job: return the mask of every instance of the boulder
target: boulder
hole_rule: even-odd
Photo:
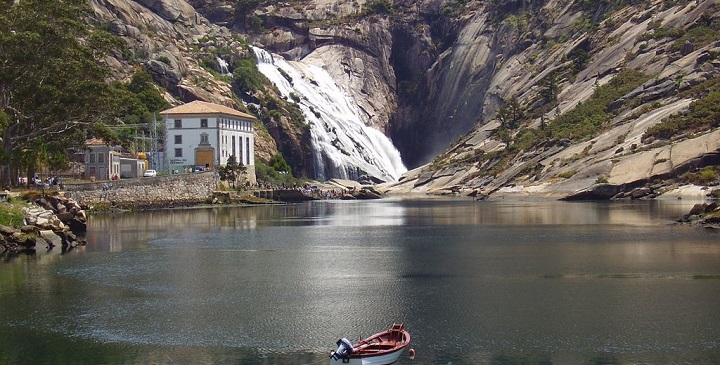
[[[622,187],[610,184],[598,184],[586,189],[582,189],[563,198],[561,200],[571,201],[586,200],[606,200],[611,198],[622,192]]]
[[[52,248],[52,247],[61,246],[63,245],[63,241],[61,237],[56,234],[51,230],[40,230],[39,233],[40,237]]]

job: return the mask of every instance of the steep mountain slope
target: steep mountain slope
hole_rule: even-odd
[[[114,69],[114,79],[126,81],[135,70],[142,68],[148,71],[157,85],[163,89],[168,100],[174,105],[198,99],[223,104],[248,112],[246,104],[239,101],[230,79],[227,75],[222,75],[218,57],[222,56],[231,62],[253,57],[243,37],[223,27],[211,23],[184,0],[137,0],[93,0],[91,3],[96,14],[95,22],[123,40],[124,48],[104,61]],[[299,173],[304,173],[308,137],[304,128],[288,118],[267,119],[264,125],[256,125],[256,155],[262,161],[266,162],[282,148],[296,158],[294,166]],[[278,97],[274,90],[265,88],[255,96]],[[251,94],[248,98],[248,103],[257,102]],[[258,115],[262,110],[255,109],[254,113]]]
[[[449,151],[436,158],[432,163],[406,175],[404,180],[392,188],[397,191],[460,191],[469,189],[482,194],[509,191],[579,198],[609,198],[657,180],[667,180],[697,168],[718,163],[719,136],[716,121],[688,133],[679,130],[671,139],[657,140],[645,133],[666,118],[675,118],[692,111],[693,101],[714,90],[720,64],[717,60],[717,2],[638,2],[633,6],[609,9],[604,20],[596,25],[586,25],[588,12],[580,7],[549,0],[542,7],[526,9],[542,16],[533,20],[522,12],[508,16],[503,23],[515,24],[516,31],[502,31],[502,25],[493,35],[495,40],[514,39],[515,48],[497,48],[498,41],[480,41],[488,48],[496,47],[495,58],[489,68],[487,58],[464,62],[466,56],[453,57],[454,70],[471,70],[458,80],[468,80],[480,75],[489,76],[477,90],[476,99],[484,104],[477,115],[478,128],[460,139]],[[623,85],[622,70],[636,70],[645,75]],[[531,42],[526,38],[543,26],[548,28],[539,35],[548,41],[542,43]],[[596,111],[589,107],[605,94],[616,93]],[[465,44],[483,37],[461,37],[457,44]],[[643,196],[656,193],[651,187],[633,196]],[[573,133],[573,128],[591,128],[590,132]],[[511,111],[523,115],[516,120],[509,116]],[[485,65],[473,71],[472,65]],[[522,26],[534,22],[536,27]]]
[[[248,57],[242,39],[287,57],[323,67],[359,107],[364,122],[390,135],[408,167],[416,168],[387,189],[399,192],[472,192],[490,194],[511,190],[565,196],[610,197],[657,180],[666,181],[685,172],[717,163],[717,123],[700,123],[668,130],[668,125],[694,118],[699,100],[714,96],[718,71],[718,1],[670,1],[470,0],[312,0],[308,1],[228,0],[94,0],[96,11],[115,33],[129,39],[134,57],[143,58],[157,81],[177,99],[234,100],[232,84],[197,65],[212,64],[216,54],[231,61]],[[270,151],[273,144],[287,156],[300,156],[291,164],[308,174],[307,132],[287,118],[263,118],[273,139],[266,139]],[[239,95],[248,103],[261,105],[264,95],[251,93]],[[116,69],[126,71],[134,64],[125,57],[117,57]]]

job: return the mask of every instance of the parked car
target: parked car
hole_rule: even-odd
[[[206,169],[202,166],[197,166],[194,168],[194,172],[198,173],[200,172],[204,172],[205,170]]]
[[[149,169],[145,171],[143,176],[146,177],[153,177],[157,176],[157,174],[156,170],[152,169]]]

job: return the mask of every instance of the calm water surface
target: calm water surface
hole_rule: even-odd
[[[399,364],[720,364],[720,237],[717,231],[668,224],[689,210],[694,202],[676,201],[581,203],[553,202],[473,202],[469,200],[384,200],[365,202],[334,201],[282,206],[205,208],[90,217],[88,246],[61,255],[59,251],[0,262],[0,364],[327,364],[327,354],[340,336],[356,339],[389,327],[394,322],[404,322],[413,336],[414,361],[403,356]]]

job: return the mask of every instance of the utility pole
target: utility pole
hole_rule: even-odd
[[[151,140],[152,146],[151,145],[153,159],[152,161],[154,169],[158,170],[158,163],[157,163],[159,158],[158,147],[157,121],[156,115],[154,111],[153,114],[153,127],[151,131],[151,137],[150,135]]]

